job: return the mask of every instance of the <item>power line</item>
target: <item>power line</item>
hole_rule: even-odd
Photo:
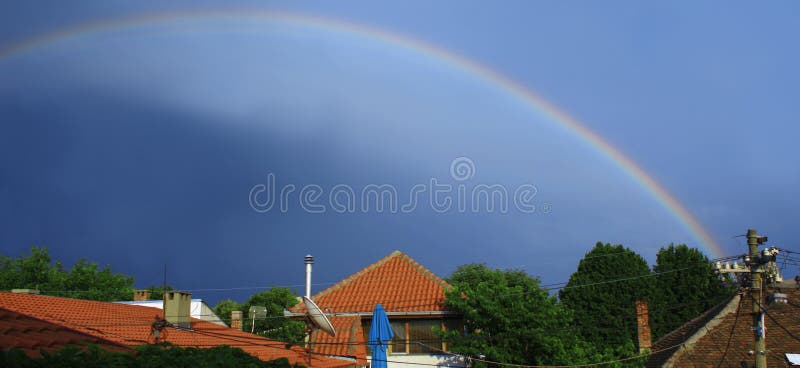
[[[170,291],[205,292],[235,291],[246,290],[267,290],[275,288],[286,288],[301,287],[306,286],[303,284],[291,284],[287,285],[253,286],[244,286],[220,288],[195,288],[167,290]],[[112,290],[106,289],[85,289],[83,290],[40,290],[40,293],[82,293],[105,292],[127,292],[133,290],[125,289],[116,289]],[[376,280],[365,280],[359,279],[359,282],[371,282],[380,283],[388,281],[401,280],[408,280],[408,277],[398,277],[394,278],[383,278]],[[709,260],[709,262],[714,262],[740,258],[745,255],[732,255]],[[629,251],[627,250],[617,252],[584,257],[583,259],[589,259],[616,255]],[[341,280],[336,282],[331,282],[313,283],[312,286],[327,286],[334,285],[341,282]],[[563,282],[544,285],[542,286],[550,286],[569,283]],[[800,252],[789,251],[781,248],[777,248],[785,252],[800,254]],[[164,292],[157,289],[155,292]],[[352,274],[345,279],[353,276]]]

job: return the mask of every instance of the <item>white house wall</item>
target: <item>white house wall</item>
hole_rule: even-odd
[[[449,355],[437,355],[411,354],[407,355],[403,354],[398,354],[396,355],[389,355],[387,358],[387,368],[420,368],[422,364],[444,368],[450,367],[455,368],[460,368],[468,366],[465,358]],[[368,355],[366,360],[371,361],[371,357]]]

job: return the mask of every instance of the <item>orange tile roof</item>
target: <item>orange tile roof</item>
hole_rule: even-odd
[[[310,340],[312,343],[311,348],[316,353],[329,356],[341,356],[355,358],[362,365],[366,363],[366,356],[367,352],[365,344],[364,334],[361,322],[361,317],[357,316],[333,316],[329,318],[337,333],[335,338],[322,331],[316,330],[312,333]]]
[[[0,308],[12,311],[117,344],[124,346],[136,346],[154,342],[150,327],[155,319],[161,317],[161,310],[148,307],[45,296],[0,292]],[[326,368],[335,368],[352,366],[353,362],[313,355],[309,365],[308,356],[304,349],[297,347],[286,348],[285,344],[224,326],[193,318],[191,331],[169,327],[164,330],[166,341],[178,346],[191,347],[212,347],[222,345],[237,347],[262,360],[271,360],[286,357],[290,362],[308,366]]]
[[[331,314],[329,318],[337,333],[336,337],[332,337],[322,332],[315,331],[310,340],[315,353],[333,356],[355,357],[359,363],[366,362],[367,348],[361,321],[362,316],[354,315],[335,315],[339,313],[371,313],[378,302],[389,312],[444,312],[445,291],[451,287],[443,280],[402,252],[396,250],[387,256],[312,297],[316,304],[326,312]],[[305,304],[301,302],[292,308],[293,313],[305,313]]]
[[[42,350],[49,351],[57,350],[67,345],[77,345],[92,344],[97,345],[107,350],[131,352],[133,350],[121,344],[77,331],[58,324],[41,320],[10,310],[0,308],[0,346],[4,349],[17,349],[32,357],[40,357]]]
[[[445,297],[445,290],[451,286],[407,255],[399,251],[395,251],[389,255],[312,297],[316,304],[329,313],[372,312],[376,304],[381,303],[387,312],[412,312],[445,311],[443,304]],[[298,314],[306,311],[302,302],[291,309]]]

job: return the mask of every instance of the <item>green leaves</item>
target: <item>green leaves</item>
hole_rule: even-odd
[[[136,354],[106,351],[94,345],[90,345],[86,347],[68,346],[53,352],[42,352],[42,358],[30,358],[20,351],[13,349],[0,352],[0,366],[14,368],[37,368],[41,367],[70,368],[162,368],[185,367],[214,368],[235,367],[270,368],[302,368],[303,366],[290,364],[287,359],[283,358],[271,361],[262,361],[238,348],[227,346],[220,346],[207,349],[195,348],[184,348],[167,344],[163,345],[144,345],[136,348]]]
[[[548,292],[540,287],[539,280],[519,270],[499,270],[491,269],[482,264],[470,264],[459,267],[447,281],[454,287],[446,294],[445,306],[464,315],[465,334],[451,332],[444,334],[450,351],[473,356],[485,355],[488,360],[519,364],[558,364],[579,362],[585,359],[585,344],[577,340],[570,330],[571,315]]]
[[[277,287],[264,292],[253,294],[246,302],[239,304],[231,300],[220,301],[214,308],[215,313],[223,319],[229,322],[232,310],[239,310],[243,312],[243,330],[248,331],[254,330],[255,333],[276,340],[292,343],[296,343],[302,340],[305,329],[305,323],[284,318],[284,310],[294,306],[298,301],[290,289]],[[258,319],[254,321],[249,313],[250,306],[262,306],[267,308],[267,315],[265,319]],[[253,323],[256,324],[253,330]]]
[[[60,262],[52,262],[47,248],[32,247],[29,255],[23,255],[16,259],[5,256],[0,256],[0,290],[9,290],[17,288],[38,289],[42,294],[83,299],[105,301],[131,300],[133,295],[133,277],[114,273],[110,266],[101,268],[95,263],[81,259],[77,261],[69,271],[65,270]]]
[[[654,340],[675,329],[730,296],[732,291],[721,285],[720,280],[713,272],[711,263],[699,250],[682,245],[660,248],[652,272],[643,258],[631,250],[620,245],[598,243],[580,262],[577,271],[571,276],[567,286],[559,293],[562,303],[573,312],[576,328],[584,338],[599,350],[620,358],[636,355],[637,332],[635,300],[649,301],[650,324]]]
[[[460,266],[448,280],[454,288],[447,293],[446,307],[463,314],[466,334],[444,333],[451,351],[472,356],[485,355],[487,360],[517,364],[578,364],[638,357],[635,302],[642,299],[650,302],[652,328],[655,336],[665,333],[695,317],[730,294],[719,283],[707,258],[700,251],[684,246],[670,246],[661,250],[652,272],[644,258],[633,251],[620,245],[598,243],[581,261],[557,299],[541,288],[537,279],[517,270],[495,270],[478,263]],[[641,357],[611,366],[641,366]],[[692,305],[692,309],[680,309]]]
[[[651,276],[650,268],[642,257],[631,250],[620,245],[605,244],[598,242],[594,248],[580,261],[578,269],[570,278],[565,288],[560,291],[559,296],[566,307],[573,311],[576,325],[582,336],[589,342],[602,349],[623,346],[636,340],[635,300],[650,300],[654,292],[654,280]]]
[[[695,317],[731,296],[734,291],[722,285],[719,278],[714,272],[710,261],[698,249],[690,248],[685,245],[671,245],[660,249],[653,270],[656,274],[655,282],[657,292],[651,302],[651,325],[654,338],[658,338],[680,326],[687,321]]]

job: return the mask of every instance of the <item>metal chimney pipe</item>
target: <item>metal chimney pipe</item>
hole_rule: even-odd
[[[305,267],[306,265],[305,272],[306,277],[305,286],[305,296],[310,299],[311,297],[311,284],[312,266],[314,262],[312,255],[305,255]]]

